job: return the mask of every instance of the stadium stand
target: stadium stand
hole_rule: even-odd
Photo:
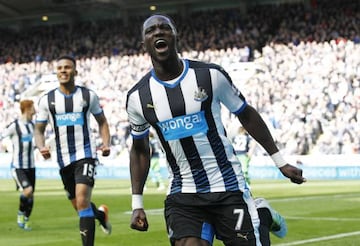
[[[226,67],[251,104],[257,107],[268,122],[285,154],[360,154],[360,9],[358,1],[345,1],[311,1],[312,5],[298,3],[249,6],[245,15],[240,14],[239,10],[231,8],[192,12],[185,18],[175,13],[171,15],[179,25],[179,30],[185,38],[180,41],[180,50],[185,57],[218,63]],[[0,31],[0,87],[1,129],[13,119],[18,102],[23,95],[37,97],[50,85],[54,70],[54,59],[62,54],[71,54],[78,59],[79,81],[85,85],[97,91],[101,98],[104,109],[110,123],[115,155],[126,149],[128,129],[124,108],[127,89],[138,80],[140,75],[150,67],[150,62],[146,54],[142,52],[140,45],[140,25],[143,16],[130,16],[127,24],[121,19],[105,19],[91,22],[87,21],[74,25],[60,24],[48,26],[40,26],[18,32],[9,29]],[[229,125],[232,121],[230,114],[224,114],[224,119]]]

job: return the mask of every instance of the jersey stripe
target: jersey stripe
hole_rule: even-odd
[[[202,103],[202,109],[205,110],[205,113],[209,128],[215,130],[209,130],[207,135],[213,152],[217,161],[218,165],[223,177],[227,177],[225,183],[226,190],[230,190],[235,191],[239,189],[237,182],[236,176],[232,168],[230,161],[228,160],[224,146],[218,134],[216,129],[217,129],[215,121],[212,114],[210,102],[211,103],[213,99],[212,85],[206,81],[212,81],[209,69],[199,69],[196,73],[197,80],[198,86],[205,89],[208,93],[208,99]]]
[[[60,136],[59,130],[55,117],[56,111],[55,107],[56,103],[55,98],[55,89],[48,93],[47,102],[48,100],[48,105],[51,117],[52,117],[53,127],[55,137],[56,149],[57,153],[61,153]],[[57,154],[57,160],[58,164],[62,169],[64,166],[64,162],[61,154]]]
[[[23,152],[24,146],[22,140],[21,142],[22,137],[22,133],[20,127],[18,123],[18,120],[15,120],[15,124],[16,130],[18,141],[18,166],[19,168],[23,168],[24,166],[23,162],[23,158],[24,150]]]
[[[76,159],[75,137],[74,133],[75,129],[74,125],[69,125],[71,126],[66,126],[66,130],[67,132],[66,137],[67,135],[67,141],[68,151],[70,159],[70,163],[71,163],[77,160]],[[64,96],[65,102],[65,111],[66,113],[70,113],[73,112],[73,99],[72,95],[71,97]]]
[[[197,192],[205,193],[210,191],[209,182],[206,174],[204,168],[200,155],[194,142],[193,137],[188,137],[180,139],[180,143],[185,154],[186,158],[190,164],[190,166]],[[186,104],[184,100],[184,96],[181,89],[180,84],[174,88],[166,88],[166,92],[168,96],[168,101],[173,117],[175,117],[187,114],[191,112],[186,112]]]
[[[144,83],[144,84],[139,90],[139,96],[141,103],[144,116],[148,122],[157,122],[159,121],[156,115],[154,110],[147,107],[148,103],[149,104],[153,105],[154,104],[151,93],[149,83]],[[166,156],[168,162],[172,172],[175,178],[172,180],[181,180],[180,177],[180,170],[177,164],[176,165],[176,160],[167,141],[165,141],[164,137],[163,137],[159,128],[156,124],[152,124],[157,133],[159,137],[161,143],[166,153],[168,153]],[[182,183],[180,182],[176,183],[174,182],[171,186],[172,192],[176,193],[181,191]]]
[[[28,146],[26,149],[25,153],[27,156],[27,160],[30,160],[28,161],[29,163],[32,158],[33,152],[33,142],[31,137],[31,141],[25,142],[29,145]],[[33,127],[32,123],[29,123],[25,124],[25,125],[28,137],[29,136],[33,136]],[[29,168],[32,166],[28,166]],[[32,129],[29,128],[31,127]]]
[[[88,126],[88,122],[86,119],[84,122],[84,125],[82,129],[83,131],[83,138],[85,154],[87,156],[92,156],[90,144],[91,143],[89,134],[90,130],[90,127]],[[85,116],[87,113],[89,109],[90,99],[90,92],[83,87],[81,87],[82,94],[83,100],[84,101],[86,102],[86,106],[83,107],[83,115]]]

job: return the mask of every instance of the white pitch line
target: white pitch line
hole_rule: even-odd
[[[360,218],[344,218],[326,217],[307,217],[289,216],[284,216],[286,220],[287,219],[301,220],[305,220],[326,221],[360,221]]]
[[[149,209],[145,210],[146,214],[150,214],[155,215],[163,214],[164,209],[162,208],[158,208],[160,209]],[[127,212],[123,212],[126,214],[132,214],[132,211],[125,211]]]
[[[352,236],[360,235],[360,231],[356,231],[354,232],[353,232],[337,234],[329,236],[322,237],[309,239],[307,240],[296,241],[287,243],[280,244],[276,244],[273,246],[286,246],[301,245],[303,244],[317,242],[329,240],[342,238]]]
[[[313,200],[318,199],[337,198],[351,198],[356,197],[354,198],[358,199],[358,193],[352,193],[348,194],[340,194],[342,195],[336,194],[331,194],[318,196],[314,195],[315,196],[301,197],[287,197],[281,198],[267,199],[268,201],[273,202],[283,202],[303,200]]]

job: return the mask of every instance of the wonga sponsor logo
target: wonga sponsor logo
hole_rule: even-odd
[[[81,112],[72,112],[74,113],[57,114],[55,115],[56,125],[59,126],[66,126],[79,125],[83,125],[84,123],[83,113]]]
[[[31,142],[32,141],[33,135],[31,134],[25,134],[27,135],[23,135],[21,139],[21,142]]]
[[[166,141],[173,140],[188,137],[195,134],[200,133],[207,133],[208,127],[205,117],[204,111],[200,112],[183,116],[176,117],[169,120],[164,121],[157,123]]]

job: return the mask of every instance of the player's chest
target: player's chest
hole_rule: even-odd
[[[51,101],[49,106],[52,112],[53,111],[57,114],[63,114],[73,112],[84,112],[89,106],[89,100],[87,100],[83,97],[81,93],[76,93],[68,96],[60,95],[62,94],[55,96],[55,97],[53,101]]]
[[[180,84],[176,86],[172,87],[168,87],[155,83],[150,85],[150,95],[145,103],[146,103],[144,112],[148,116],[155,115],[158,121],[162,121],[170,119],[176,117],[189,115],[198,113],[205,110],[211,105],[210,98],[211,91],[207,91],[205,88],[199,87],[197,83],[184,81]]]

